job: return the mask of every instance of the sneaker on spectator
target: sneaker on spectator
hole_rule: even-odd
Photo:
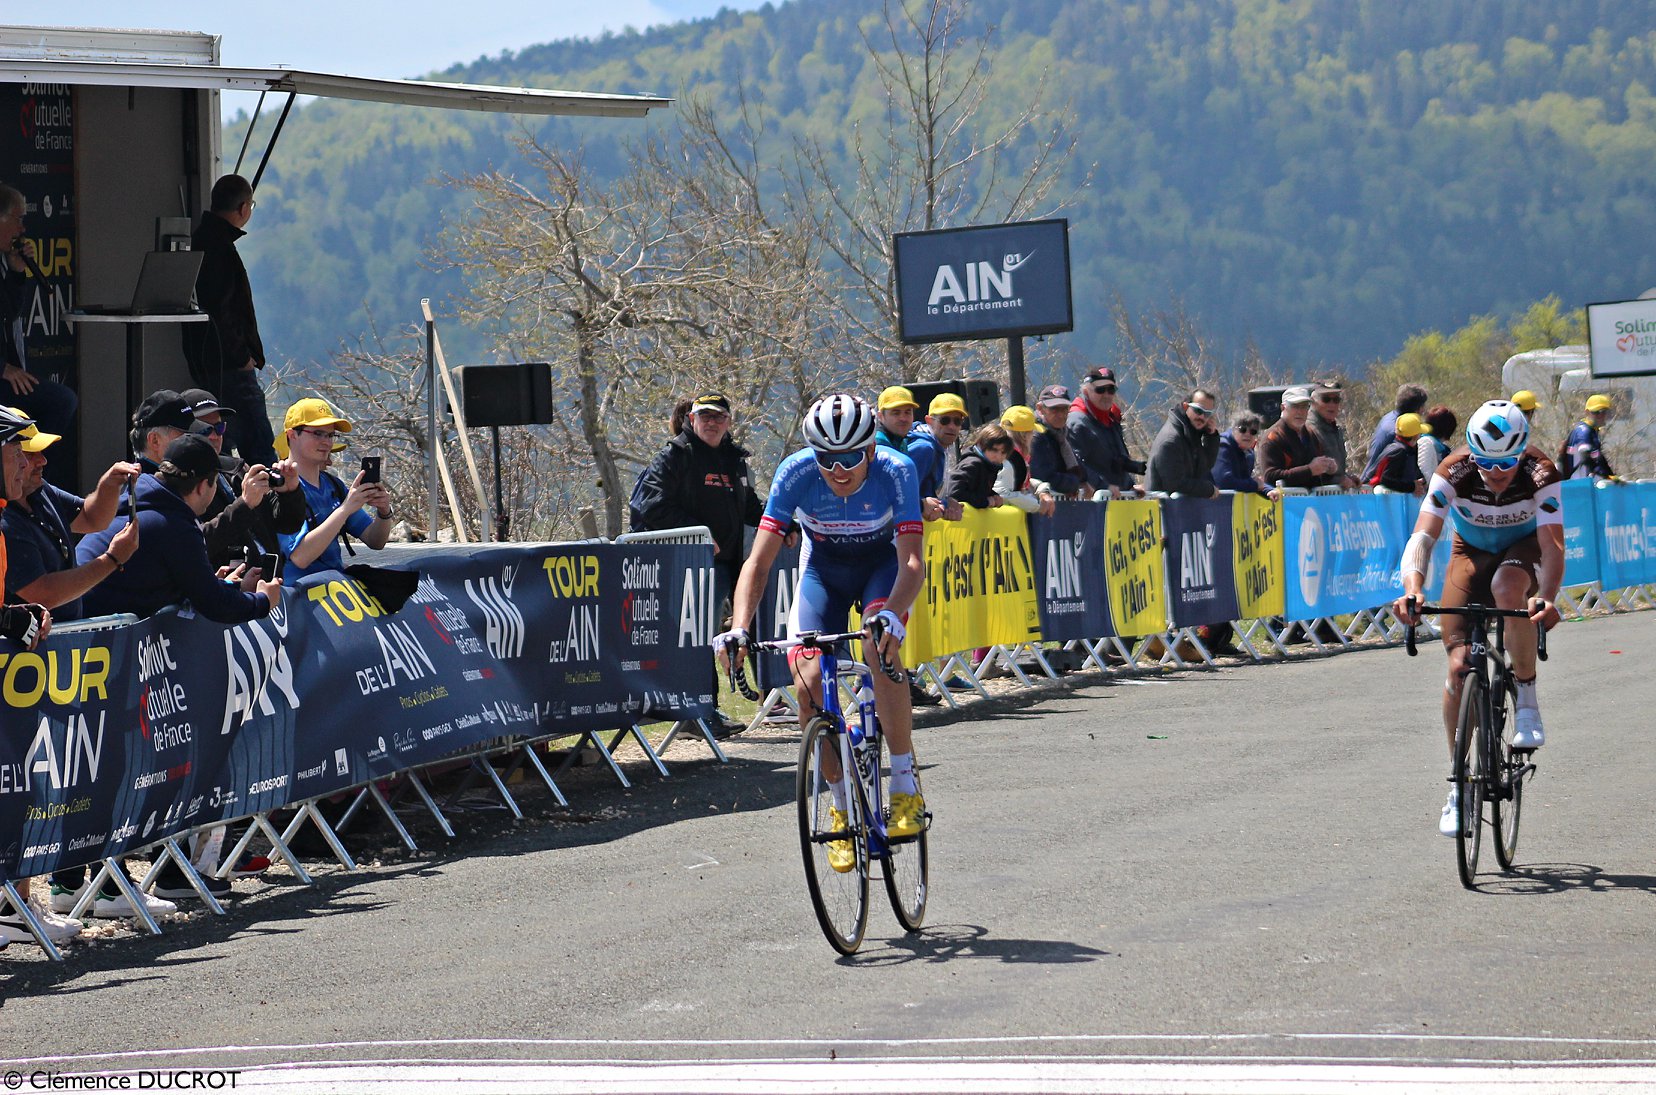
[[[170,902],[179,900],[199,898],[199,894],[176,864],[168,863],[157,876],[152,892],[158,898],[165,899]],[[229,880],[215,878],[209,875],[201,874],[203,885],[219,901],[235,896],[233,885]]]
[[[57,914],[31,896],[28,900],[29,908],[40,923],[43,933],[55,944],[71,939],[80,934],[84,926],[81,921]],[[23,917],[15,912],[0,917],[0,937],[9,942],[34,942],[35,938]]]
[[[1450,838],[1456,837],[1460,824],[1460,814],[1457,793],[1452,787],[1448,794],[1448,798],[1440,817],[1439,831],[1442,836]]]
[[[50,888],[50,906],[55,913],[68,914],[73,910],[75,904],[85,892],[87,883],[83,883],[79,889],[72,889],[53,883]]]
[[[91,915],[101,918],[130,918],[138,915],[124,894],[118,892],[112,895],[99,894],[91,905]],[[177,906],[172,902],[139,890],[139,895],[144,907],[152,917],[168,915],[177,912]]]
[[[719,740],[724,740],[742,732],[747,729],[746,724],[737,722],[720,712],[715,712],[707,718],[707,722],[715,738]]]
[[[921,706],[936,705],[942,703],[942,697],[921,686],[917,680],[911,678],[909,686],[911,701],[912,705]]]
[[[960,675],[956,674],[947,679],[943,682],[944,686],[951,691],[967,691],[974,690],[975,686]]]
[[[267,856],[245,853],[232,869],[228,873],[228,877],[232,879],[242,879],[260,876],[271,867],[271,861]]]
[[[1544,733],[1539,709],[1519,706],[1515,710],[1515,726],[1511,741],[1514,750],[1536,750],[1544,744]]]

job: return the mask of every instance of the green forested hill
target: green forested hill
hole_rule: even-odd
[[[1046,80],[1045,102],[1070,108],[1079,148],[1070,175],[1092,180],[1070,207],[1078,328],[1051,348],[1074,361],[1110,351],[1108,300],[1118,292],[1135,309],[1180,300],[1198,323],[1234,351],[1251,339],[1272,361],[1360,366],[1395,352],[1410,331],[1456,326],[1472,313],[1512,310],[1553,292],[1570,304],[1632,296],[1656,283],[1656,36],[1644,6],[1619,0],[972,0],[971,20],[995,26],[999,54],[987,113],[1008,117]],[[421,295],[442,299],[459,284],[428,269],[422,255],[460,195],[440,177],[513,162],[514,118],[316,102],[294,112],[260,191],[259,214],[246,244],[268,341],[283,357],[322,360],[340,339],[412,323]],[[708,96],[732,111],[739,88],[770,112],[769,151],[780,160],[799,136],[841,147],[852,126],[880,127],[884,109],[857,24],[879,11],[879,0],[796,0],[640,34],[537,45],[449,70],[441,78],[602,91]],[[672,125],[668,117],[648,122],[529,122],[547,141],[584,145],[588,164],[612,173],[623,168],[623,142]]]

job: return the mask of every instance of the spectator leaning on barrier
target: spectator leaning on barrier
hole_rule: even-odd
[[[1417,444],[1426,427],[1422,417],[1413,413],[1399,415],[1394,425],[1395,438],[1380,455],[1375,476],[1369,485],[1374,488],[1374,493],[1390,493],[1423,495],[1427,480],[1422,479]]]
[[[1594,394],[1587,399],[1583,418],[1573,426],[1560,452],[1559,470],[1564,479],[1587,478],[1616,481],[1617,477],[1603,453],[1601,431],[1608,428],[1613,405],[1609,397],[1603,394]]]
[[[1085,470],[1078,461],[1066,434],[1066,423],[1072,399],[1068,389],[1060,385],[1050,385],[1041,390],[1035,407],[1045,425],[1035,430],[1030,447],[1031,476],[1047,483],[1051,491],[1066,498],[1077,498],[1087,491],[1088,483]]]
[[[1007,431],[1013,444],[1013,449],[997,475],[994,490],[1008,503],[1027,512],[1050,516],[1054,510],[1055,498],[1048,484],[1032,475],[1030,460],[1033,444],[1038,428],[1035,412],[1027,406],[1015,405],[1003,412],[1000,423]]]
[[[214,567],[247,560],[252,555],[277,551],[279,534],[298,532],[306,518],[304,496],[300,490],[297,464],[280,460],[274,468],[252,465],[238,457],[223,454],[223,445],[229,418],[237,413],[203,389],[188,389],[179,395],[194,417],[188,432],[205,440],[219,456],[220,470],[214,498],[203,518],[203,528]]]
[[[1151,491],[1200,498],[1214,498],[1219,493],[1213,478],[1213,468],[1219,451],[1216,400],[1212,393],[1198,388],[1172,409],[1152,445],[1145,486]]]
[[[343,569],[340,541],[347,533],[375,550],[387,543],[394,512],[391,497],[383,482],[368,482],[360,470],[349,485],[328,471],[333,454],[347,445],[338,435],[351,432],[351,423],[320,398],[310,397],[295,402],[284,415],[284,433],[276,439],[277,452],[294,460],[307,507],[306,519],[297,532],[279,535],[280,550],[286,560],[285,576],[290,582],[313,572]]]
[[[200,437],[182,436],[171,442],[156,473],[139,476],[136,491],[140,545],[129,561],[86,593],[83,604],[88,615],[130,613],[146,618],[171,605],[188,601],[198,614],[216,622],[231,624],[267,616],[280,595],[281,581],[256,580],[256,573],[238,576],[242,589],[220,578],[209,561],[198,519],[211,502],[219,472],[217,453]],[[84,538],[77,547],[76,559],[82,566],[106,554],[129,519],[121,512],[107,528]]]
[[[1454,436],[1458,427],[1458,418],[1447,406],[1439,405],[1428,410],[1424,416],[1426,431],[1417,442],[1416,449],[1417,460],[1423,482],[1429,483],[1438,466],[1452,452],[1448,439]]]
[[[714,540],[714,562],[718,574],[720,603],[732,592],[744,558],[744,527],[757,527],[764,505],[754,490],[748,461],[749,453],[731,434],[731,405],[724,393],[706,392],[693,400],[685,427],[667,443],[637,478],[629,505],[631,530],[638,533],[701,525],[707,526]]]
[[[1261,418],[1251,413],[1244,413],[1235,419],[1231,428],[1220,435],[1220,444],[1213,471],[1214,484],[1218,489],[1247,493],[1263,493],[1275,498],[1280,494],[1273,488],[1268,491],[1254,475],[1255,451],[1263,425]]]
[[[1394,398],[1394,409],[1380,419],[1370,443],[1368,457],[1362,477],[1363,482],[1371,482],[1381,451],[1395,439],[1395,424],[1398,416],[1405,413],[1419,414],[1426,408],[1428,400],[1427,389],[1416,383],[1406,383],[1399,387]]]
[[[969,419],[963,399],[955,393],[940,393],[931,401],[925,423],[917,425],[909,432],[906,454],[916,467],[924,520],[948,519],[959,520],[961,513],[958,503],[946,503],[942,497],[944,483],[960,459],[959,438]]]
[[[1335,460],[1340,485],[1345,489],[1353,489],[1358,485],[1355,477],[1349,474],[1347,467],[1347,432],[1339,420],[1345,406],[1342,383],[1335,378],[1316,381],[1312,387],[1313,400],[1312,413],[1307,423],[1317,434],[1324,454]]]
[[[906,455],[909,435],[913,428],[918,406],[910,389],[899,385],[886,387],[879,395],[876,408],[879,425],[876,434],[876,443]]]
[[[44,481],[48,449],[61,438],[32,426],[22,434],[21,448],[26,460],[25,478],[19,494],[9,498],[0,519],[6,545],[5,597],[8,602],[36,602],[49,608],[59,623],[83,618],[81,599],[86,592],[127,563],[138,548],[139,526],[130,526],[112,539],[104,555],[77,566],[73,536],[105,529],[115,517],[121,497],[140,470],[136,463],[116,462],[101,477],[92,493],[84,499]]]
[[[1120,497],[1123,492],[1139,492],[1133,477],[1146,471],[1145,462],[1131,460],[1122,427],[1122,411],[1117,399],[1118,384],[1114,372],[1110,368],[1099,367],[1091,370],[1083,378],[1082,395],[1073,400],[1066,422],[1066,434],[1078,462],[1085,470],[1089,483],[1098,490],[1108,490],[1111,497]]]
[[[1285,390],[1282,397],[1282,418],[1266,432],[1256,451],[1259,478],[1267,485],[1311,489],[1337,482],[1335,460],[1323,454],[1318,436],[1308,427],[1312,398],[1309,386],[1295,386]]]

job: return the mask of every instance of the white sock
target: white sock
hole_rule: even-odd
[[[1538,701],[1536,691],[1536,680],[1532,678],[1528,681],[1515,681],[1516,689],[1516,702],[1518,707],[1533,710],[1538,710]]]
[[[843,777],[839,780],[830,783],[829,788],[834,807],[842,812],[846,812],[847,800],[847,784]]]
[[[912,752],[903,754],[892,753],[889,758],[890,768],[890,794],[915,794],[918,790],[914,772],[914,757]]]

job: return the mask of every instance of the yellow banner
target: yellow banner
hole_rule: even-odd
[[[1285,611],[1284,577],[1285,567],[1281,504],[1258,494],[1238,492],[1233,499],[1233,545],[1234,573],[1240,618],[1247,619],[1284,615]]]
[[[984,510],[965,507],[962,521],[926,521],[923,548],[927,579],[910,615],[904,652],[907,665],[982,646],[1027,642],[1039,638],[1039,614],[1025,513],[1011,505]]]
[[[1134,636],[1163,632],[1167,625],[1160,503],[1152,500],[1113,500],[1105,503],[1105,551],[1106,585],[1115,635]]]

